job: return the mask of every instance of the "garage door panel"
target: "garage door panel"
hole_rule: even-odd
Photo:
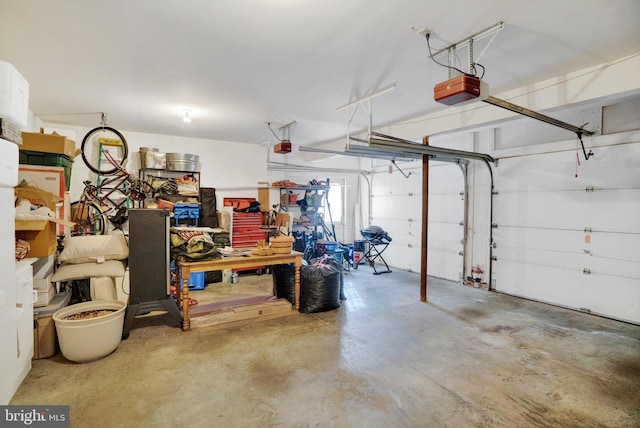
[[[531,249],[547,250],[559,252],[581,252],[584,245],[584,232],[580,231],[560,230],[499,226],[494,232],[494,240],[497,246],[496,251],[509,251],[520,248]]]
[[[575,178],[575,165],[565,159],[570,152],[544,154],[501,159],[497,169],[498,194],[494,199],[494,221],[497,225],[494,234],[496,246],[493,254],[498,258],[492,266],[496,289],[504,292],[573,308],[589,310],[609,317],[640,322],[640,177],[637,160],[640,155],[640,144],[624,145],[598,148],[597,154],[581,165]]]
[[[496,172],[496,184],[502,192],[552,191],[560,189],[580,191],[592,186],[594,189],[611,188],[640,188],[640,177],[637,160],[640,159],[640,144],[625,144],[608,147],[597,147],[596,154],[586,161],[581,156],[581,165],[576,168],[576,152],[569,151],[565,152],[540,154],[511,158],[500,159]]]
[[[518,248],[500,247],[493,252],[502,266],[503,263],[527,263],[539,267],[552,267],[563,268],[581,272],[586,271],[593,273],[603,274],[625,278],[635,278],[640,284],[640,263],[633,261],[594,256],[583,252],[570,252],[524,248]]]
[[[521,193],[499,193],[494,200],[496,213],[495,219],[498,224],[514,226],[523,225],[530,227],[568,229],[582,229],[586,227],[596,230],[640,233],[640,189],[616,189],[607,191],[587,192],[573,192],[569,191]]]
[[[604,191],[596,191],[589,193],[591,197],[586,215],[587,219],[586,222],[593,230],[599,230],[632,233],[640,233],[640,189],[615,189]]]
[[[533,228],[529,229],[523,228],[499,227],[493,234],[497,252],[506,251],[511,251],[515,249],[536,249],[560,254],[565,253],[572,253],[585,254],[611,260],[640,260],[640,235],[595,232],[597,233],[586,233],[582,231],[539,229]]]
[[[640,282],[638,279],[614,277],[595,273],[583,278],[581,282],[583,286],[578,296],[579,308],[584,308],[591,312],[603,315],[610,316],[614,309],[616,318],[627,321],[636,323],[640,323]]]
[[[463,238],[463,227],[458,224],[444,223],[437,223],[433,222],[435,223],[429,225],[428,237],[429,243],[439,241],[445,241],[457,246],[461,246],[460,240]],[[454,240],[457,235],[458,240],[456,241]]]
[[[499,258],[494,267],[499,270],[499,278],[495,282],[495,290],[523,297],[559,304],[570,307],[576,308],[575,294],[580,290],[579,283],[585,279],[583,273],[572,270],[550,266],[535,265],[529,262],[520,262]]]
[[[403,195],[377,195],[372,198],[372,209],[375,217],[386,218],[399,218],[410,219],[421,222],[420,215],[421,215],[422,207],[421,198],[418,196],[410,196],[405,194]]]
[[[428,271],[430,276],[447,279],[453,281],[459,281],[461,276],[462,268],[462,257],[456,254],[450,253],[452,252],[434,250],[430,249],[428,255],[427,261],[428,265]]]
[[[535,266],[529,263],[501,263],[497,262],[496,268],[500,269],[500,280],[496,281],[496,290],[501,292],[563,306],[579,310],[584,310],[611,317],[614,312],[616,318],[631,322],[640,323],[640,283],[636,280],[628,278],[611,277],[607,275],[599,274],[586,275],[582,272],[550,266]]]
[[[440,222],[446,221],[459,223],[459,222],[464,220],[464,202],[458,194],[450,195],[439,194],[437,195],[430,195],[429,200],[429,210],[428,208],[429,221]]]

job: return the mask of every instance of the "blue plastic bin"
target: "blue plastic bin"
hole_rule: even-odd
[[[191,272],[188,283],[189,290],[201,290],[205,288],[205,272]],[[180,278],[180,284],[182,288],[183,282]]]

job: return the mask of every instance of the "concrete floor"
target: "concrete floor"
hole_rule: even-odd
[[[101,360],[84,364],[69,363],[59,354],[50,359],[34,361],[31,371],[11,404],[70,404],[71,427],[468,427],[472,426],[527,427],[640,427],[640,327],[430,278],[429,303],[419,302],[419,275],[400,271],[375,277],[366,266],[345,277],[347,299],[339,310],[311,315],[299,314],[230,330],[183,333],[167,315],[137,320],[130,335],[113,354]]]

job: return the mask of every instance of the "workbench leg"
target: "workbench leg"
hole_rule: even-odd
[[[294,283],[295,305],[295,310],[299,312],[300,304],[300,270],[302,263],[302,257],[297,257],[294,263],[295,270],[294,268]]]
[[[190,275],[190,269],[181,267],[182,285],[181,301],[183,322],[182,327],[183,331],[187,331],[190,329],[189,308],[189,290],[188,283]]]

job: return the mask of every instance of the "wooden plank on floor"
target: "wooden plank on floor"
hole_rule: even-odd
[[[199,329],[203,327],[206,327],[235,322],[258,319],[273,315],[285,316],[295,312],[292,308],[291,303],[284,299],[277,299],[273,301],[243,306],[225,308],[208,314],[199,316],[191,319],[191,327]]]
[[[224,329],[236,329],[253,323],[285,317],[297,314],[299,313],[291,309],[289,312],[277,313],[270,315],[265,315],[258,318],[255,318],[212,325],[197,328],[197,331],[202,332],[206,332],[219,330]]]

